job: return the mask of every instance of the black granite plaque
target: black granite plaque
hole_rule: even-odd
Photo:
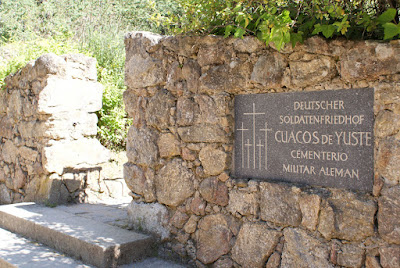
[[[374,140],[373,135],[374,117],[373,110],[374,90],[370,88],[359,89],[339,90],[311,92],[239,95],[235,99],[235,135],[234,172],[236,178],[255,178],[265,180],[277,180],[323,186],[343,188],[364,191],[372,191],[373,181],[373,170]]]

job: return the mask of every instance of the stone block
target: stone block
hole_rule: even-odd
[[[149,32],[143,31],[135,31],[126,34],[125,38],[125,42],[126,54],[127,62],[133,56],[137,54],[145,55],[149,52],[151,52],[155,50],[159,47],[162,40],[163,36]]]
[[[318,223],[318,217],[320,209],[321,198],[317,195],[302,195],[301,197],[300,195],[299,203],[302,214],[302,218],[301,225],[305,227],[311,231],[315,231],[316,228]]]
[[[67,69],[67,65],[64,59],[63,58],[52,53],[48,53],[41,56],[35,61],[33,67],[31,71],[40,77],[43,77],[49,74],[53,75],[57,75],[61,77],[66,75]]]
[[[1,117],[0,115],[0,137],[8,139],[12,139],[13,137],[13,129],[14,127],[11,121],[8,117]]]
[[[380,142],[377,153],[376,160],[376,168],[379,173],[385,180],[389,185],[395,185],[399,183],[400,177],[400,141],[396,140],[392,138],[387,138]]]
[[[0,183],[5,183],[6,179],[5,177],[5,173],[3,169],[0,169]]]
[[[199,79],[201,75],[201,69],[197,61],[192,60],[188,60],[183,64],[182,71],[182,77],[185,79],[187,88],[190,92],[197,93],[199,88]]]
[[[41,121],[37,120],[39,121],[31,121],[23,122],[25,121],[19,122],[19,123],[17,127],[20,134],[22,138],[27,139],[37,137],[43,137],[45,134],[48,128],[48,123],[45,121]]]
[[[265,267],[266,268],[279,268],[281,261],[281,254],[278,252],[274,252],[269,258]]]
[[[141,127],[145,122],[145,115],[144,108],[145,110],[146,101],[144,97],[140,96],[138,96],[134,90],[126,90],[123,94],[123,98],[125,106],[125,109],[129,117],[133,119],[133,126],[137,127]]]
[[[281,86],[284,72],[288,64],[287,60],[282,54],[278,53],[266,53],[259,57],[255,65],[254,66],[253,71],[251,75],[251,82],[260,84],[265,87],[272,88],[282,87]]]
[[[312,85],[316,85],[321,82],[328,81],[334,77],[337,73],[336,69],[336,65],[333,59],[327,56],[316,55],[306,54],[292,54],[289,63],[290,69],[291,85],[298,87],[303,87]]]
[[[22,158],[32,162],[35,162],[39,154],[36,150],[30,148],[25,146],[20,146],[18,150],[19,150],[18,152],[19,154]]]
[[[249,63],[243,62],[232,62],[227,65],[221,65],[213,66],[204,73],[202,75],[200,78],[200,92],[209,93],[210,95],[222,92],[232,92],[239,91],[247,87],[252,67]]]
[[[140,167],[135,165],[131,163],[126,163],[123,168],[124,178],[128,188],[133,192],[137,194],[141,195],[145,198],[146,202],[154,202],[156,199],[154,181],[154,171],[147,169],[145,173]]]
[[[16,163],[17,158],[18,154],[18,149],[14,144],[12,141],[8,140],[7,139],[3,146],[2,152],[3,160],[7,163]]]
[[[233,261],[228,257],[227,256],[223,256],[215,262],[212,266],[212,268],[230,268],[234,267]]]
[[[170,237],[170,233],[168,227],[169,216],[168,215],[168,211],[165,206],[157,203],[148,204],[144,203],[139,203],[131,202],[127,209],[130,224],[136,229],[145,231],[155,235],[162,240],[166,240]]]
[[[165,69],[161,60],[151,57],[146,54],[138,55],[140,54],[134,54],[128,56],[125,62],[125,84],[130,88],[139,88],[152,87],[160,85],[165,83],[166,77],[166,73]]]
[[[49,173],[54,173],[63,174],[64,169],[69,168],[77,169],[98,167],[102,163],[107,162],[110,156],[109,152],[106,148],[102,146],[98,140],[94,139],[79,139],[81,140],[65,141],[54,141],[50,142],[50,146],[43,149],[43,158],[42,160],[44,169]]]
[[[138,165],[145,166],[154,166],[158,159],[158,149],[156,144],[157,136],[154,132],[147,128],[137,128],[133,126],[128,130],[127,143],[127,156],[129,161]]]
[[[277,231],[269,229],[267,224],[262,223],[244,223],[241,228],[234,246],[232,249],[232,259],[244,267],[249,267],[260,268],[265,267],[265,264],[269,256],[273,253],[274,249],[278,243],[281,233]]]
[[[299,226],[301,222],[301,212],[298,199],[299,199],[299,195],[292,188],[288,186],[265,182],[261,182],[260,185],[261,198],[260,201],[260,216],[263,220],[272,222],[279,225],[284,226]]]
[[[231,59],[233,53],[232,49],[225,47],[221,44],[222,45],[206,46],[200,47],[198,53],[198,57],[197,61],[201,67],[209,65],[220,65],[225,63]]]
[[[178,54],[179,55],[189,58],[193,57],[197,52],[199,48],[199,42],[202,41],[202,38],[198,36],[183,36],[179,37],[173,36],[167,36],[169,37],[165,37],[162,41],[163,46],[168,50],[172,51]]]
[[[87,112],[77,111],[66,112],[58,113],[52,116],[49,120],[44,123],[46,129],[43,136],[48,138],[57,140],[62,139],[78,139],[83,137],[94,136],[97,134],[97,125],[98,119],[96,114],[88,114]]]
[[[363,266],[365,257],[365,250],[360,245],[356,244],[348,243],[350,244],[343,244],[339,242],[334,242],[336,246],[332,248],[331,257],[335,256],[334,260],[334,264],[339,265],[345,267],[349,267],[360,268]]]
[[[182,96],[185,92],[189,91],[195,93],[197,93],[199,86],[199,80],[201,73],[201,68],[197,62],[197,61],[187,59],[183,64],[182,64],[177,61],[173,62],[169,68],[168,67],[167,82],[166,87],[170,92],[176,96]]]
[[[9,98],[7,105],[7,116],[15,121],[17,121],[21,119],[22,117],[22,99],[21,92],[18,90],[14,90],[10,93]]]
[[[326,200],[323,200],[321,208],[318,230],[325,238],[329,240],[335,238],[351,241],[362,241],[366,238],[374,234],[374,218],[377,207],[374,201],[368,197],[358,196],[356,194],[342,190],[332,190],[332,196]]]
[[[307,52],[313,54],[317,54],[330,55],[333,53],[332,49],[328,43],[326,39],[319,36],[314,36],[304,41],[304,45],[298,44],[297,45],[299,46]]]
[[[197,257],[201,262],[205,264],[209,264],[219,259],[222,255],[227,254],[230,250],[230,243],[232,236],[227,219],[224,215],[220,214],[210,215],[205,217],[198,223],[197,246]]]
[[[229,193],[229,204],[227,208],[228,211],[234,215],[237,213],[244,216],[248,216],[252,215],[256,216],[258,211],[259,205],[259,194],[255,192],[248,192],[240,190],[232,189]]]
[[[165,158],[170,158],[181,154],[180,145],[180,143],[176,137],[171,133],[164,133],[162,134],[161,134],[157,142],[160,157]]]
[[[216,125],[193,125],[195,126],[183,127],[178,128],[179,135],[184,142],[189,143],[202,143],[200,142],[209,143],[228,143],[228,138],[227,134],[220,126]]]
[[[375,137],[383,138],[387,137],[392,136],[398,133],[400,129],[400,114],[397,114],[392,111],[386,110],[384,110],[380,112],[379,113],[375,120],[375,129],[374,133]]]
[[[7,113],[7,109],[8,105],[7,106],[8,100],[8,96],[6,91],[4,90],[0,90],[0,115],[5,115]]]
[[[221,174],[225,169],[226,167],[226,163],[227,157],[226,153],[218,149],[214,149],[213,147],[209,146],[202,148],[199,154],[199,158],[203,166],[205,175],[213,176]]]
[[[379,262],[375,256],[366,256],[365,267],[368,268],[382,268],[382,267]]]
[[[185,97],[179,97],[177,101],[177,124],[180,126],[189,126],[193,124],[194,122],[195,111],[197,107],[193,100],[190,99]]]
[[[296,267],[300,268],[319,267],[329,267],[333,268],[334,267],[329,261],[329,249],[328,245],[313,237],[309,235],[306,231],[299,229],[289,228],[285,228],[283,232],[284,234],[285,243],[284,248],[282,254],[281,267],[284,268]]]
[[[22,170],[19,164],[17,164],[15,168],[14,176],[13,179],[13,183],[14,191],[18,191],[18,190],[23,188],[27,182],[27,177],[26,173]]]
[[[65,61],[66,63],[66,69],[69,76],[76,79],[90,80],[97,81],[97,70],[96,66],[97,62],[95,58],[88,57],[84,55],[80,54],[68,54],[61,56]]]
[[[380,263],[382,267],[383,268],[399,268],[400,266],[400,247],[398,246],[384,246],[379,249],[380,257]]]
[[[199,191],[202,196],[206,201],[210,203],[215,204],[222,206],[226,206],[228,203],[228,190],[227,186],[216,178],[215,177],[211,177],[206,179],[201,182],[199,189]]]
[[[182,160],[177,159],[173,159],[171,162],[167,163],[164,167],[160,169],[156,176],[155,183],[157,199],[160,203],[170,206],[175,207],[181,204],[189,197],[194,193],[194,184],[193,186],[194,175],[189,169],[185,168],[182,164]]]
[[[31,180],[27,186],[27,194],[25,200],[26,201],[42,202],[46,201],[50,204],[62,204],[67,203],[70,199],[69,193],[61,179],[57,174],[52,174],[54,175],[48,176],[36,177],[32,182]]]
[[[95,112],[101,109],[102,105],[102,101],[103,87],[100,83],[80,80],[76,79],[62,79],[59,77],[49,77],[47,80],[47,86],[39,93],[38,110],[39,114],[53,114],[63,112],[78,111]]]
[[[161,130],[168,128],[170,120],[170,109],[175,106],[175,99],[167,90],[163,89],[162,90],[158,90],[156,94],[148,100],[148,103],[145,116],[148,125]]]
[[[265,46],[265,44],[261,41],[255,38],[248,36],[246,36],[242,39],[238,38],[233,39],[233,46],[234,50],[235,50],[242,53],[254,53],[264,48]]]
[[[111,198],[118,199],[124,198],[128,199],[132,198],[129,195],[130,191],[124,179],[107,179],[109,180],[104,180],[104,183],[109,191],[109,194]],[[150,200],[155,200],[155,195],[153,192],[153,199]],[[145,199],[146,201],[146,197],[145,195]]]
[[[9,190],[6,186],[5,184],[0,184],[0,205],[9,204],[13,203],[10,195]]]
[[[217,108],[217,106],[214,100],[214,99],[209,96],[205,95],[198,95],[193,98],[198,106],[199,110],[197,112],[196,110],[195,119],[195,124],[216,124],[219,122],[218,118],[216,114]]]
[[[175,211],[177,212],[175,212],[170,220],[170,224],[180,229],[183,228],[183,227],[188,220],[189,218],[189,216],[185,213],[178,210]]]
[[[400,245],[400,228],[399,230],[400,222],[400,186],[395,186],[390,188],[384,188],[381,193],[381,197],[379,197],[378,204],[379,208],[377,217],[378,221],[378,227],[379,233],[383,239],[389,243],[398,244]]]
[[[176,96],[182,96],[184,91],[187,91],[187,84],[182,74],[182,67],[184,66],[177,61],[174,61],[167,69],[167,74],[166,89],[170,92]]]
[[[196,153],[193,151],[185,147],[183,148],[182,149],[182,159],[188,161],[195,161],[196,159]]]
[[[194,198],[190,200],[189,205],[189,210],[196,215],[202,216],[205,215],[206,202],[198,196],[195,196]],[[198,194],[197,192],[196,194]]]
[[[399,49],[387,43],[378,44],[374,43],[370,43],[367,41],[362,42],[357,42],[348,50],[342,55],[340,63],[340,76],[346,81],[352,81],[365,79],[370,80],[376,80],[379,76],[393,74],[397,73],[398,65],[400,61],[399,53]]]
[[[199,220],[199,217],[195,215],[191,215],[189,219],[183,228],[186,233],[191,234],[195,232],[197,228],[197,224]]]

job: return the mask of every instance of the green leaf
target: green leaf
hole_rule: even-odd
[[[303,41],[303,32],[300,32],[296,33],[290,33],[290,41],[292,45],[293,49],[297,43],[302,43]]]
[[[256,26],[259,25],[260,21],[266,19],[266,18],[268,15],[269,14],[265,13],[263,14],[257,19],[255,24]]]
[[[349,22],[347,20],[347,16],[345,16],[341,22],[336,22],[332,24],[337,27],[337,32],[341,32],[342,35],[345,35],[347,31],[347,30],[350,26]]]
[[[276,47],[276,48],[279,52],[284,46],[284,44],[283,39],[279,39],[281,40],[275,40],[274,43]]]
[[[322,30],[322,34],[323,34],[325,38],[329,38],[332,37],[333,33],[335,32],[336,28],[334,25],[323,25],[321,26]]]
[[[400,33],[400,29],[398,25],[391,23],[386,23],[383,25],[384,29],[384,40],[391,39],[395,36],[399,34]]]
[[[238,12],[240,9],[241,11],[242,5],[240,2],[239,4],[237,4],[233,10],[234,12]]]
[[[243,38],[243,36],[245,33],[246,32],[245,29],[241,28],[237,28],[234,35],[236,38]]]
[[[314,35],[319,34],[322,30],[322,26],[319,24],[315,24],[314,27],[314,31],[313,29],[312,35]]]
[[[397,10],[393,8],[390,8],[387,10],[378,17],[378,22],[382,24],[384,24],[393,21],[397,14]]]
[[[229,25],[225,28],[224,37],[226,38],[231,35],[231,33],[234,28],[234,26],[230,25]]]
[[[289,43],[291,39],[290,32],[285,32],[283,36],[283,42],[285,43]]]

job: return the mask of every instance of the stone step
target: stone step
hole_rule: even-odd
[[[0,228],[0,267],[5,268],[44,268],[48,267],[69,268],[89,268],[93,266],[85,265],[81,262],[75,260],[62,254],[58,253],[51,249],[41,244],[33,242],[23,237]]]
[[[98,267],[114,267],[118,265],[128,264],[145,257],[150,256],[154,253],[154,241],[152,237],[123,229],[90,219],[78,216],[55,208],[51,208],[31,203],[16,204],[0,206],[0,227],[42,243],[79,260],[85,263],[94,265]]]

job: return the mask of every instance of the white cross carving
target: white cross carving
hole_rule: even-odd
[[[250,155],[249,151],[250,153],[250,147],[253,145],[251,144],[249,139],[247,139],[247,143],[245,145],[247,148],[247,168],[250,168]]]
[[[242,121],[241,126],[241,128],[237,129],[237,131],[241,131],[241,152],[242,164],[242,168],[244,168],[244,155],[243,157],[244,151],[244,132],[250,130],[248,129],[244,129],[244,125]]]
[[[258,142],[257,146],[259,149],[259,168],[261,171],[262,163],[262,147],[264,147],[264,145],[263,145],[261,140],[259,140],[259,144]]]
[[[253,120],[253,158],[254,170],[256,167],[256,134],[255,136],[256,131],[255,127],[256,123],[256,115],[263,115],[266,113],[256,113],[255,104],[254,102],[253,105],[253,112],[251,113],[244,113],[244,115],[251,115]]]
[[[266,120],[265,124],[265,128],[264,129],[260,129],[260,131],[264,131],[265,133],[265,168],[267,171],[268,167],[267,165],[268,161],[267,155],[268,139],[268,131],[272,131],[272,129],[268,129],[268,124]]]

